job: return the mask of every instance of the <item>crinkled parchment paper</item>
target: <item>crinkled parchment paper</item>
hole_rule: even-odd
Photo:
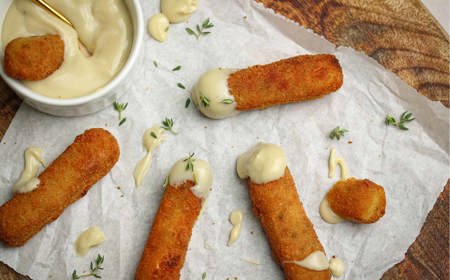
[[[0,146],[0,204],[12,197],[11,187],[22,171],[24,149],[32,145],[44,148],[46,162],[51,162],[72,142],[75,136],[92,127],[105,127],[117,137],[121,148],[120,160],[108,175],[93,187],[86,196],[67,208],[57,220],[46,227],[21,248],[0,247],[0,260],[35,279],[69,279],[73,269],[82,272],[99,253],[105,256],[104,269],[101,274],[104,279],[132,279],[163,191],[163,181],[173,163],[191,152],[209,161],[214,171],[213,189],[205,209],[195,225],[181,279],[200,279],[203,272],[207,272],[207,279],[223,279],[236,276],[240,279],[283,279],[282,272],[272,259],[270,249],[257,219],[253,216],[245,182],[238,179],[235,172],[236,157],[260,141],[276,142],[285,149],[301,200],[328,255],[336,255],[346,260],[347,270],[344,279],[377,279],[390,267],[401,260],[409,245],[413,242],[449,175],[449,119],[448,110],[439,103],[429,101],[371,59],[350,49],[335,47],[323,39],[250,1],[227,0],[200,1],[200,8],[187,23],[171,25],[168,40],[161,44],[146,36],[140,63],[119,91],[126,93],[119,101],[129,103],[126,112],[127,122],[118,128],[117,113],[111,107],[95,115],[77,118],[61,118],[49,116],[22,104]],[[204,117],[192,106],[183,108],[189,92],[176,87],[179,81],[189,89],[203,72],[214,67],[239,68],[308,53],[334,53],[338,58],[344,70],[344,85],[339,91],[319,100],[249,112],[225,120],[210,120]],[[386,215],[378,222],[371,225],[342,224],[330,225],[321,220],[318,209],[322,197],[338,178],[328,179],[327,161],[331,147],[336,147],[339,155],[345,158],[352,176],[370,179],[385,187],[387,198]],[[135,187],[132,174],[135,164],[146,153],[142,144],[142,132],[167,116],[174,118],[178,136],[168,135],[167,139],[154,153],[153,164],[140,189]],[[93,225],[101,226],[107,236],[107,241],[94,249],[84,258],[76,256],[73,245],[79,233]],[[231,247],[225,246],[231,226],[228,220],[229,213],[238,207],[245,215],[241,238]],[[386,113],[397,117],[406,110],[412,112],[417,119],[409,125],[409,132],[384,125]],[[192,27],[209,17],[215,26],[210,34],[197,40],[184,31],[187,26]],[[337,124],[350,130],[341,141],[330,140],[327,135]],[[158,11],[158,1],[142,1],[145,19]],[[182,66],[181,71],[171,72],[177,64]],[[158,61],[157,69],[151,61]]]

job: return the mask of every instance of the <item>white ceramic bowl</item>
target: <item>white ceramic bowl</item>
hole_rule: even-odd
[[[98,111],[112,104],[117,97],[119,93],[114,90],[124,79],[129,73],[134,64],[136,63],[142,43],[144,31],[144,23],[140,4],[138,0],[124,0],[129,10],[133,26],[133,41],[129,56],[122,69],[117,73],[115,77],[104,86],[98,89],[91,94],[82,97],[69,99],[56,99],[43,96],[36,93],[24,85],[19,81],[11,78],[5,74],[3,66],[0,67],[0,75],[3,79],[17,94],[26,103],[38,110],[50,114],[60,116],[78,116],[90,114]],[[0,32],[1,32],[5,15],[10,5],[15,0],[0,0]],[[0,57],[3,64],[3,50]]]

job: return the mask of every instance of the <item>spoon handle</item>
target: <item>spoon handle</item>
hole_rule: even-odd
[[[54,15],[66,23],[70,26],[73,27],[72,23],[65,17],[44,0],[31,0],[34,2],[39,5],[50,13]]]

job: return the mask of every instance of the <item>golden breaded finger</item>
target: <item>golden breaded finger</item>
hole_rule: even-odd
[[[13,78],[20,80],[30,80],[32,81],[41,80],[49,76],[60,67],[64,59],[64,43],[59,35],[46,35],[42,36],[37,36],[17,38],[11,41],[6,45],[4,57],[4,67],[6,74]]]
[[[282,60],[265,65],[258,65],[234,72],[228,78],[228,83],[229,91],[236,101],[236,110],[243,110],[262,109],[274,105],[296,102],[318,98],[335,91],[340,88],[343,82],[343,75],[341,67],[335,56],[327,54],[319,55],[302,55]]]
[[[136,273],[136,280],[155,279],[161,280],[168,279],[179,279],[180,275],[180,271],[184,263],[186,253],[192,232],[192,228],[200,213],[203,201],[190,190],[195,184],[191,181],[187,181],[180,186],[167,186],[162,199],[146,244],[138,267]]]
[[[349,179],[337,182],[326,195],[329,205],[333,212],[345,219],[358,223],[373,223],[380,219],[385,214],[386,199],[383,187],[367,179],[360,180],[353,178],[349,178]]]
[[[249,178],[248,181],[250,196],[253,203],[253,210],[255,214],[260,220],[269,242],[274,256],[277,261],[283,268],[286,279],[291,280],[315,280],[330,279],[331,275],[329,270],[317,271],[310,270],[291,262],[293,261],[301,261],[315,251],[324,251],[311,223],[306,214],[297,193],[294,181],[288,168],[286,168],[284,176],[277,180],[262,184],[255,184]]]
[[[39,177],[40,182],[37,188],[30,192],[17,194],[10,200],[0,207],[0,238],[7,246],[20,246],[24,244],[45,226],[59,217],[68,206],[86,194],[89,188],[109,172],[119,158],[120,151],[117,141],[108,131],[98,128],[88,130],[76,137],[73,143],[55,160],[45,169]]]

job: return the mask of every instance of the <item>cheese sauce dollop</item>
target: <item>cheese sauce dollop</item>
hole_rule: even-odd
[[[206,161],[199,159],[190,157],[179,160],[174,164],[169,173],[168,180],[168,184],[172,186],[180,185],[187,181],[193,181],[195,184],[191,189],[192,192],[204,202],[207,198],[212,185],[212,174],[211,169],[209,165]],[[191,159],[192,165],[192,169],[187,167],[187,161]]]
[[[198,6],[198,0],[161,0],[160,5],[162,13],[169,19],[170,23],[177,23],[185,21],[197,10]]]
[[[285,153],[280,147],[274,144],[266,143],[259,143],[256,147],[245,153],[240,156],[237,161],[237,170],[238,176],[242,179],[250,178],[253,183],[262,184],[274,181],[284,176],[286,167],[287,166]]]
[[[236,70],[231,69],[219,68],[208,71],[201,76],[194,87],[191,96],[193,102],[198,109],[206,116],[213,119],[221,119],[232,116],[238,113],[236,109],[236,103],[228,88],[228,82],[227,82],[229,75]]]

